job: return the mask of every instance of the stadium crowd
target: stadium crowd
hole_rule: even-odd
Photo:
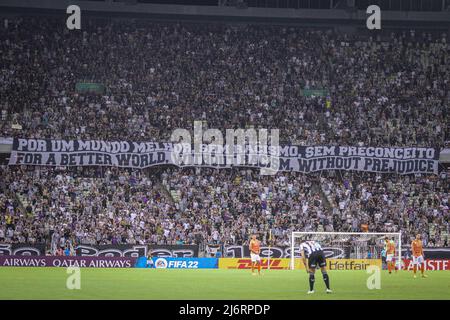
[[[329,30],[309,30],[291,26],[154,23],[146,21],[125,22],[85,19],[82,31],[70,31],[57,19],[15,18],[0,28],[0,80],[1,110],[0,135],[42,138],[167,141],[175,128],[193,128],[193,120],[204,120],[211,129],[243,128],[250,126],[281,129],[281,142],[301,145],[324,144],[387,146],[416,146],[441,147],[450,137],[448,105],[450,90],[450,55],[447,35],[411,31],[379,35],[379,39],[364,34],[349,35]],[[78,94],[75,89],[76,82],[91,81],[105,85],[107,91],[102,95]],[[327,89],[323,97],[310,97],[303,89]]]
[[[409,32],[379,34],[379,39],[360,34],[349,35],[328,30],[308,30],[290,26],[155,23],[140,21],[126,22],[85,19],[82,31],[69,31],[61,21],[53,19],[14,18],[0,26],[0,136],[8,137],[160,141],[167,141],[175,128],[192,128],[194,120],[203,120],[209,128],[279,128],[282,142],[301,145],[425,146],[442,147],[450,138],[449,111],[450,91],[450,53],[447,35]],[[114,168],[71,168],[0,167],[0,242],[52,243],[52,247],[64,246],[66,242],[92,244],[127,243],[187,244],[194,243],[243,243],[253,231],[266,235],[270,226],[277,244],[287,245],[291,231],[402,231],[407,239],[419,231],[428,246],[448,245],[449,225],[448,176],[406,176],[335,172],[318,174],[279,173],[275,176],[261,176],[253,170],[229,170],[160,168],[139,171]],[[81,94],[75,90],[76,82],[100,82],[107,90],[102,94]],[[326,94],[310,96],[309,89],[323,89]]]
[[[418,233],[422,234],[426,246],[447,246],[450,233],[449,190],[449,180],[445,173],[439,176],[402,176],[366,174],[307,175],[289,172],[280,173],[275,176],[260,176],[258,171],[250,170],[181,169],[165,168],[157,175],[152,175],[151,171],[134,171],[123,169],[80,168],[68,171],[49,168],[38,169],[13,167],[5,167],[0,170],[3,177],[0,192],[0,208],[5,214],[0,217],[0,241],[8,242],[51,243],[53,247],[64,246],[68,240],[73,244],[200,244],[205,243],[228,244],[247,243],[250,234],[258,233],[266,244],[269,227],[276,245],[288,245],[291,231],[395,232],[402,231],[405,242]]]

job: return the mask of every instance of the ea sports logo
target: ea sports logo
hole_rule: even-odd
[[[162,258],[158,258],[155,262],[155,268],[167,268],[168,264],[166,259]]]

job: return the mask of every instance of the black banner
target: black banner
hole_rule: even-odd
[[[77,256],[119,257],[131,257],[136,258],[142,256],[146,256],[151,252],[152,256],[171,257],[198,257],[199,250],[197,245],[135,245],[120,244],[116,245],[79,245],[74,248]],[[20,255],[45,256],[45,244],[35,244],[31,245],[27,244],[0,244],[0,255]]]
[[[262,246],[261,249],[260,256],[263,258],[291,258],[291,246],[271,246],[270,248],[267,246]],[[248,247],[249,246],[234,245],[225,247],[224,253],[224,257],[235,258],[239,258],[250,257],[250,251]],[[341,247],[323,247],[326,258],[348,258],[349,254],[349,250]],[[298,245],[294,249],[294,257],[298,258],[302,256],[301,255]]]
[[[273,246],[269,248],[268,246],[262,246],[260,256],[267,259],[270,255],[271,258],[291,258],[291,246]],[[350,258],[352,246],[344,246],[340,247],[323,247],[326,258]],[[248,246],[233,245],[231,246],[226,246],[224,250],[224,257],[235,258],[239,258],[250,257],[250,252]],[[424,248],[424,254],[426,259],[450,259],[450,248]],[[297,258],[301,257],[299,247],[294,247],[294,256]],[[408,247],[402,247],[402,256],[406,256],[408,253]]]
[[[450,259],[450,248],[441,248],[443,247],[433,248],[429,247],[429,248],[423,248],[425,259]],[[402,250],[402,256],[405,257],[406,255],[411,256],[411,251],[408,246],[408,248],[403,247]]]
[[[81,256],[118,257],[132,257],[147,256],[151,252],[152,256],[171,257],[199,257],[199,249],[198,245],[134,245],[120,244],[118,245],[79,245],[75,247],[76,255]],[[2,243],[0,246],[0,255],[40,256],[45,255],[45,244],[8,244]],[[270,256],[272,258],[291,258],[291,250],[290,246],[273,246],[269,248],[268,246],[261,246],[261,257],[266,258]],[[251,256],[247,245],[233,245],[224,247],[223,257],[227,257],[242,258]],[[424,254],[426,259],[450,259],[450,248],[424,248]],[[327,258],[349,258],[351,246],[346,247],[324,247],[325,254]],[[408,247],[403,247],[402,254],[405,257],[408,253]],[[299,247],[295,247],[295,257],[300,257]]]
[[[118,245],[79,245],[75,247],[76,255],[79,256],[96,256],[133,257],[146,256],[151,252],[152,256],[171,257],[198,257],[198,245],[132,245],[120,244]]]
[[[45,255],[45,244],[0,244],[0,255],[9,255],[30,256],[41,256]]]

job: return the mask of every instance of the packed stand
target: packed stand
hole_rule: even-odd
[[[311,30],[290,26],[177,23],[156,23],[145,21],[107,21],[84,18],[82,31],[71,31],[58,19],[10,18],[0,29],[0,108],[0,136],[18,136],[32,138],[168,141],[175,128],[192,129],[194,120],[205,120],[209,128],[280,128],[282,142],[301,145],[326,144],[385,146],[416,146],[441,147],[449,139],[450,58],[448,35],[405,31],[394,34],[381,34],[377,40],[365,33],[351,36],[329,30]],[[84,81],[103,83],[107,91],[102,95],[77,94],[75,84]],[[329,92],[323,97],[307,97],[302,94],[302,89],[325,89]]]
[[[341,222],[337,230],[344,232],[359,232],[363,231],[378,232],[402,232],[403,243],[408,243],[420,232],[425,246],[447,247],[449,245],[450,229],[449,193],[450,185],[448,173],[442,172],[439,176],[435,175],[425,176],[411,176],[347,173],[338,178],[322,176],[321,181],[322,190],[331,206],[334,214]]]
[[[292,231],[391,232],[402,231],[405,244],[417,233],[421,233],[426,246],[447,246],[450,232],[449,193],[449,177],[445,174],[438,176],[379,176],[375,174],[345,175],[316,174],[310,175],[289,172],[281,172],[274,176],[262,176],[255,170],[176,169],[167,167],[157,174],[147,171],[135,171],[123,169],[88,168],[69,170],[42,168],[35,170],[31,168],[3,167],[1,173],[0,208],[5,214],[0,215],[0,241],[10,243],[48,243],[53,247],[64,246],[68,241],[72,244],[214,244],[242,244],[247,242],[251,233],[259,233],[264,243],[268,243],[268,229],[272,231],[275,245],[289,245],[289,237]]]

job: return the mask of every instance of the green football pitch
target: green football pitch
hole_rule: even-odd
[[[65,268],[31,268],[21,267],[17,268],[1,267],[0,272],[0,299],[171,299],[217,299],[221,300],[252,299],[266,300],[271,299],[450,299],[450,271],[428,271],[428,278],[413,278],[412,272],[404,271],[389,275],[386,271],[381,271],[380,289],[367,289],[367,280],[371,276],[364,271],[329,271],[331,286],[334,292],[330,294],[325,294],[325,288],[320,272],[316,273],[316,286],[314,295],[307,295],[308,285],[308,277],[305,271],[265,270],[262,276],[252,276],[249,270],[204,269],[200,270],[172,269],[100,269],[80,268],[80,289],[69,290],[66,285],[70,276]]]

